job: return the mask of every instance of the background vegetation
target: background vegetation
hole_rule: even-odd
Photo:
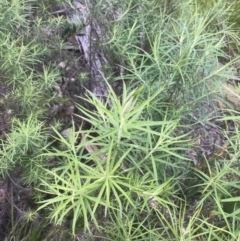
[[[84,23],[71,20],[75,10],[81,16],[73,2],[37,0],[0,0],[0,61],[1,65],[0,98],[0,175],[0,240],[176,240],[240,240],[239,197],[239,114],[237,106],[239,101],[238,71],[239,65],[238,49],[240,37],[238,12],[240,8],[238,1],[204,0],[167,1],[163,0],[133,1],[86,1],[82,4],[90,11],[89,23],[97,20],[102,28],[101,40],[94,42],[96,48],[101,49],[110,60],[102,74],[109,93],[104,101],[87,88],[91,80],[90,71],[82,52],[75,49],[74,36],[84,34]]]

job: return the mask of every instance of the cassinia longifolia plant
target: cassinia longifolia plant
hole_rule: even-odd
[[[229,80],[238,80],[237,72],[239,36],[235,29],[233,17],[238,6],[237,1],[197,1],[193,0],[175,1],[160,0],[134,1],[97,0],[81,1],[81,6],[89,11],[88,25],[98,23],[102,31],[101,41],[93,33],[91,45],[102,50],[114,66],[107,76],[103,76],[103,80],[108,89],[108,96],[101,98],[85,88],[81,88],[84,95],[70,96],[66,83],[70,83],[73,90],[78,88],[72,77],[75,71],[81,82],[88,83],[91,65],[76,55],[74,48],[67,48],[73,40],[72,36],[63,34],[70,24],[64,15],[72,11],[81,13],[74,2],[58,1],[14,0],[10,1],[0,0],[0,70],[1,74],[0,89],[0,183],[10,182],[9,188],[0,187],[0,210],[1,220],[8,220],[6,225],[0,224],[0,238],[2,233],[6,240],[99,240],[192,240],[239,240],[239,234],[239,147],[239,113],[222,98],[222,89]],[[225,143],[214,143],[214,155],[205,155],[197,134],[204,132],[208,136],[213,127]],[[56,111],[74,101],[75,112],[69,117],[63,110],[57,118]],[[202,163],[198,162],[190,155],[196,147]],[[229,90],[239,101],[239,87],[235,84],[235,91]],[[72,72],[63,66],[72,62],[76,69]],[[71,77],[66,80],[63,75],[64,70]],[[84,26],[79,26],[78,32],[84,33]],[[207,109],[217,113],[213,118]],[[113,88],[120,85],[120,94]],[[22,210],[20,202],[29,207]]]

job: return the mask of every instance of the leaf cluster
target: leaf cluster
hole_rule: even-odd
[[[21,182],[34,187],[34,207],[37,212],[30,210],[19,216],[25,217],[25,225],[21,224],[18,218],[11,217],[12,231],[9,238],[23,239],[22,235],[15,235],[19,231],[23,231],[26,240],[32,240],[38,224],[41,234],[36,238],[42,241],[45,230],[52,230],[45,238],[63,240],[64,235],[60,237],[53,234],[59,228],[51,224],[61,226],[66,233],[72,233],[74,240],[86,235],[88,239],[100,238],[110,240],[239,240],[239,148],[239,119],[235,110],[225,110],[219,121],[225,122],[234,121],[234,132],[220,130],[228,142],[225,155],[217,157],[211,162],[205,157],[205,169],[198,168],[187,154],[197,141],[189,139],[189,132],[195,131],[194,126],[204,124],[205,116],[200,116],[194,125],[190,125],[185,116],[194,116],[196,110],[204,114],[204,103],[216,104],[222,85],[233,78],[237,79],[235,67],[238,59],[233,59],[226,50],[229,38],[239,44],[239,38],[228,24],[229,4],[224,5],[224,1],[209,1],[210,8],[203,11],[198,10],[204,5],[191,1],[165,1],[123,1],[120,7],[118,1],[85,1],[95,19],[99,21],[103,29],[102,42],[97,44],[112,55],[123,71],[118,75],[103,76],[108,90],[108,96],[100,99],[88,90],[81,102],[88,105],[77,105],[78,111],[76,117],[82,121],[82,125],[78,125],[72,121],[70,129],[62,131],[57,122],[49,120],[49,106],[57,99],[52,90],[60,75],[59,70],[47,61],[54,47],[62,51],[61,40],[48,32],[54,25],[58,31],[65,23],[61,17],[52,19],[49,15],[49,6],[43,1],[1,1],[3,8],[0,18],[0,27],[1,95],[1,113],[4,117],[8,112],[9,130],[1,136],[0,171],[2,177],[11,176],[14,172],[20,172]],[[110,83],[121,83],[121,96],[117,95]],[[33,16],[32,12],[47,14],[43,16]],[[226,28],[219,28],[219,23],[226,23]],[[17,206],[13,203],[11,208],[19,211]],[[84,106],[93,106],[91,110]],[[51,38],[56,40],[53,45]]]

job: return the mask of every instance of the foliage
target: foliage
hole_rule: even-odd
[[[103,76],[108,90],[108,96],[100,99],[88,90],[77,106],[76,114],[70,117],[72,122],[65,123],[70,128],[66,130],[59,124],[65,117],[59,120],[53,116],[51,105],[65,104],[56,88],[61,73],[56,65],[59,58],[54,55],[59,50],[59,57],[64,50],[60,32],[64,32],[66,21],[62,16],[55,17],[50,14],[53,3],[42,1],[1,1],[2,6],[0,18],[0,29],[1,93],[0,110],[4,120],[0,122],[4,129],[1,135],[0,172],[2,177],[8,177],[15,186],[22,185],[35,191],[29,195],[29,210],[22,211],[12,197],[19,192],[15,190],[5,196],[9,203],[10,223],[8,229],[9,234],[6,240],[30,240],[37,235],[36,240],[63,240],[67,237],[75,240],[100,238],[109,240],[239,240],[239,147],[239,113],[231,108],[222,110],[219,106],[227,103],[218,96],[223,84],[232,79],[238,79],[236,75],[237,58],[227,51],[230,43],[239,44],[239,38],[230,23],[234,21],[231,8],[238,5],[236,0],[232,5],[224,1],[194,1],[147,1],[139,2],[132,0],[122,2],[120,7],[118,1],[84,1],[93,18],[100,22],[103,29],[103,39],[97,45],[112,57],[114,65],[119,65],[120,73]],[[213,156],[202,155],[203,166],[196,165],[188,154],[195,146],[198,140],[190,138],[197,126],[216,125],[206,116],[205,103],[218,110],[217,122],[224,123],[227,128],[217,128],[226,144],[226,148],[212,144],[221,150],[221,154],[217,153]],[[116,94],[113,87],[116,82],[122,86],[120,97]],[[56,1],[61,7],[74,5]],[[56,234],[59,226],[63,228],[60,236]],[[48,29],[56,29],[55,34],[49,34]],[[45,230],[50,230],[48,236],[44,236]],[[193,115],[194,123],[187,117]],[[22,179],[16,185],[15,179]],[[197,110],[200,114],[195,117]]]

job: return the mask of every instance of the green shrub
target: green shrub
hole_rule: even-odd
[[[238,113],[233,110],[218,111],[222,114],[231,113],[231,116],[218,117],[218,121],[234,123],[233,135],[230,131],[219,130],[228,143],[224,156],[217,157],[210,164],[210,158],[202,156],[206,163],[205,169],[198,168],[187,154],[196,144],[189,134],[197,125],[212,125],[211,120],[206,116],[205,103],[217,107],[215,101],[222,85],[233,78],[237,79],[235,65],[238,60],[233,58],[226,50],[229,46],[229,41],[239,45],[239,38],[229,23],[231,5],[222,1],[209,1],[206,6],[204,1],[144,1],[140,3],[133,0],[122,2],[120,8],[117,1],[86,1],[85,5],[90,7],[91,17],[104,29],[101,43],[95,43],[113,58],[113,65],[119,65],[120,71],[114,75],[105,76],[105,83],[110,94],[104,99],[99,98],[89,91],[85,91],[87,96],[80,101],[93,109],[89,109],[82,105],[77,105],[78,115],[74,116],[71,126],[68,130],[59,128],[59,122],[50,118],[50,105],[58,100],[53,90],[61,74],[56,65],[58,58],[51,59],[52,53],[58,49],[61,57],[62,40],[59,36],[49,35],[45,30],[50,28],[62,29],[66,21],[61,17],[54,18],[48,12],[50,8],[47,1],[1,1],[2,6],[0,18],[0,34],[1,90],[6,91],[1,94],[1,114],[8,117],[8,129],[1,135],[0,172],[3,177],[17,175],[21,178],[21,182],[35,189],[30,199],[35,209],[15,217],[16,212],[12,211],[11,218],[12,231],[8,239],[13,238],[31,240],[36,231],[36,225],[40,224],[41,232],[54,229],[52,222],[63,227],[64,232],[73,234],[73,239],[101,237],[105,240],[235,240],[239,237],[239,204],[239,156]],[[120,83],[122,93],[118,97],[109,83]],[[18,206],[13,201],[10,208],[18,210]],[[19,220],[24,217],[27,225],[21,225]],[[17,234],[18,230],[23,230],[26,237]],[[78,125],[73,121],[78,118],[82,124]],[[188,119],[189,115],[194,117],[194,122]],[[52,240],[60,237],[53,235]],[[201,114],[195,117],[196,111]],[[225,27],[219,28],[223,22]],[[44,238],[40,233],[39,239]]]

